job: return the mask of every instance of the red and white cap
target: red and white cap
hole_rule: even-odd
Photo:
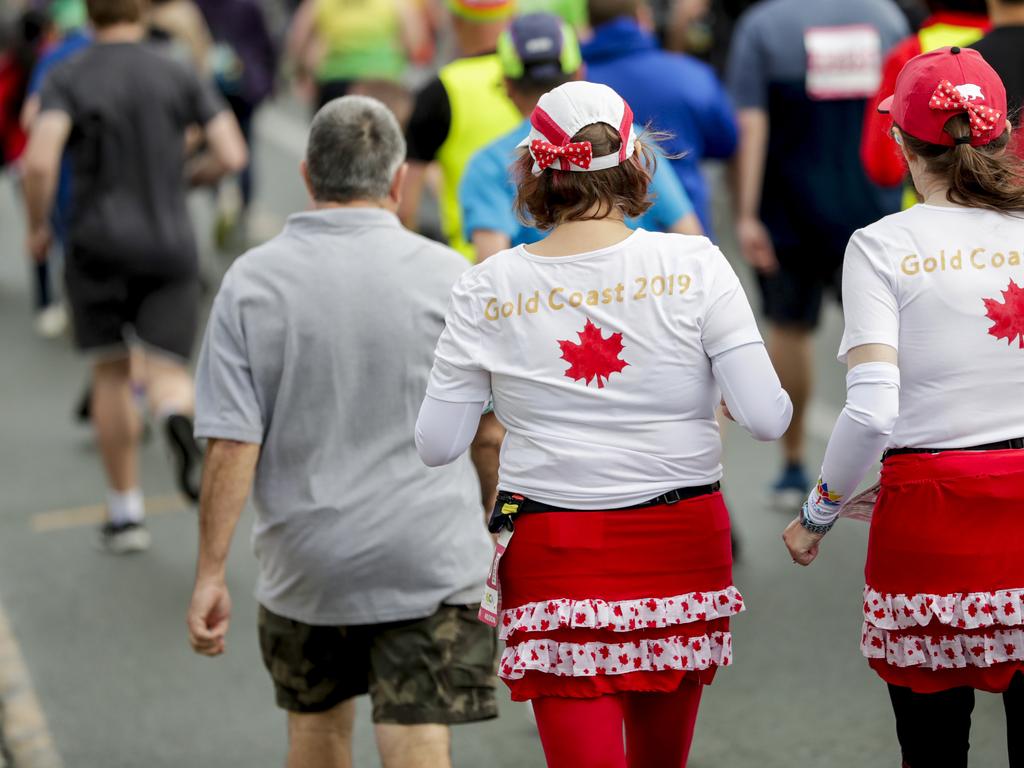
[[[537,176],[549,167],[573,171],[593,171],[616,167],[634,155],[637,139],[632,110],[622,97],[607,85],[578,81],[573,81],[559,86],[541,97],[530,118],[531,132],[518,146],[528,148],[534,160],[533,173]],[[606,123],[619,133],[622,145],[617,152],[595,158],[590,141],[572,142],[572,137],[585,127],[596,123]]]
[[[958,142],[942,129],[954,114],[967,113],[972,133],[959,142],[979,146],[987,144],[1001,135],[1006,129],[1007,99],[1004,85],[998,75],[977,51],[953,46],[937,49],[917,56],[906,63],[897,78],[894,93],[879,104],[878,111],[891,114],[895,124],[912,136],[932,144],[952,146]]]

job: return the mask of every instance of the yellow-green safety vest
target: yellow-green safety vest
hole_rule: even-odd
[[[502,69],[496,53],[457,60],[441,68],[439,77],[446,91],[450,106],[451,118],[447,136],[436,155],[443,174],[440,203],[442,229],[451,247],[458,251],[471,261],[475,261],[474,250],[464,237],[461,210],[458,198],[458,188],[467,164],[475,152],[515,127],[522,121],[522,117],[505,92]]]
[[[918,39],[922,53],[949,46],[968,46],[977,41],[984,35],[984,31],[976,27],[938,23],[922,28],[918,33]],[[904,186],[902,208],[906,210],[918,203],[918,196],[913,184],[908,181]]]

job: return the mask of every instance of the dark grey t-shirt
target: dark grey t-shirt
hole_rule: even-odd
[[[229,269],[214,303],[196,371],[196,434],[262,445],[253,494],[257,514],[252,543],[260,566],[256,598],[273,613],[319,626],[371,624],[425,617],[441,604],[478,602],[491,556],[477,476],[467,455],[444,467],[426,468],[415,451],[414,430],[452,286],[468,264],[453,251],[403,229],[394,215],[379,209],[316,210],[291,216],[282,234],[239,258]]]
[[[909,33],[904,16],[891,0],[763,0],[742,14],[733,38],[727,79],[737,108],[766,110],[770,123],[769,147],[766,160],[761,215],[772,234],[776,249],[806,249],[831,268],[842,255],[852,232],[898,209],[900,190],[884,190],[869,182],[858,154],[866,100],[878,90],[885,53]]]
[[[223,107],[219,97],[187,67],[173,60],[152,43],[99,43],[57,66],[47,77],[41,93],[41,109],[65,112],[73,123],[68,145],[73,167],[73,204],[70,230],[71,258],[142,274],[188,274],[196,271],[196,244],[186,207],[184,169],[184,137],[187,126],[207,124]]]

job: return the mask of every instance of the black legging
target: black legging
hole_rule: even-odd
[[[974,688],[963,687],[930,694],[914,693],[911,689],[889,685],[889,692],[896,719],[897,734],[902,749],[904,768],[966,768],[968,764],[969,739],[972,713],[975,701]],[[1007,725],[1008,768],[1024,768],[1024,674],[1017,673],[1003,696]]]

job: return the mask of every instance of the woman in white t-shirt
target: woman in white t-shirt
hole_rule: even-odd
[[[1024,449],[1024,166],[1008,146],[1004,84],[976,51],[952,47],[917,56],[903,68],[892,96],[879,107],[894,117],[893,137],[902,150],[924,203],[855,232],[846,251],[843,280],[845,330],[839,356],[849,367],[847,402],[827,447],[820,480],[798,517],[787,529],[784,537],[795,561],[807,566],[817,555],[818,545],[865,474],[885,448],[880,490],[873,512],[867,558],[862,649],[871,666],[889,686],[905,766],[966,766],[974,689],[1004,693],[1012,766],[1024,764]]]
[[[622,219],[645,212],[654,155],[634,136],[632,114],[624,100],[607,86],[573,81],[543,96],[531,117],[532,129],[517,167],[519,211],[550,234],[542,241],[498,253],[469,271],[456,283],[417,429],[417,446],[428,465],[451,462],[469,446],[484,406],[489,400],[508,433],[501,452],[500,495],[492,521],[499,543],[500,609],[494,591],[486,597],[480,614],[495,621],[506,644],[499,672],[516,700],[532,700],[549,766],[564,768],[684,765],[702,688],[732,658],[728,618],[744,608],[732,581],[728,514],[719,491],[721,445],[714,413],[721,393],[734,418],[761,440],[777,439],[788,425],[792,407],[770,363],[739,280],[721,253],[706,238],[628,230]]]

